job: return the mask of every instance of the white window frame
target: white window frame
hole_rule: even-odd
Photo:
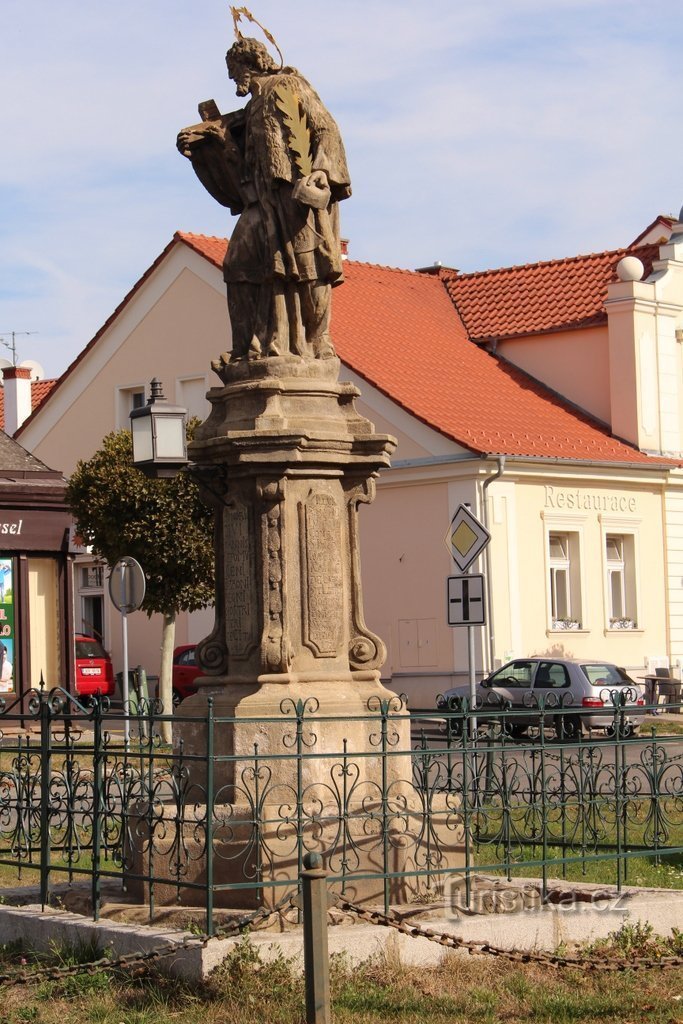
[[[130,429],[130,413],[135,406],[134,401],[134,396],[142,395],[142,405],[144,405],[146,400],[146,385],[142,383],[123,386],[117,386],[115,390],[115,409],[117,429]]]
[[[605,634],[621,633],[622,628],[643,630],[643,608],[640,596],[640,577],[639,532],[638,528],[640,521],[628,520],[600,516],[602,539],[603,578]],[[616,625],[612,620],[618,617],[613,614],[612,599],[611,576],[615,569],[615,563],[608,558],[607,544],[610,537],[620,538],[623,572],[622,579],[624,606],[624,614],[618,618],[634,623],[633,627]]]
[[[584,550],[584,532],[585,516],[560,516],[550,515],[544,512],[542,516],[545,526],[544,541],[547,629],[547,633],[555,633],[568,628],[585,631],[588,618],[588,607],[586,589]],[[556,567],[550,553],[550,535],[563,535],[567,537],[567,557],[569,600],[569,621],[578,625],[559,625],[559,619],[554,619],[552,605],[552,569]]]
[[[549,532],[548,537],[549,550],[548,554],[550,599],[551,603],[551,617],[553,621],[560,618],[572,618],[571,571],[570,537],[568,533],[557,533]],[[558,543],[562,552],[562,557],[553,554],[553,547]],[[563,579],[561,585],[558,577],[563,573]]]

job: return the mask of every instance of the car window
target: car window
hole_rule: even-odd
[[[540,662],[535,679],[535,688],[562,688],[569,687],[570,683],[569,674],[565,665],[560,663],[546,662]]]
[[[622,685],[633,685],[633,681],[627,674],[624,669],[612,664],[606,663],[586,663],[581,665],[581,669],[592,685],[599,686]]]
[[[93,658],[106,659],[107,655],[101,644],[96,639],[76,639],[76,659],[82,659]]]
[[[196,664],[195,657],[195,650],[196,649],[192,648],[181,653],[177,660],[177,664],[187,666],[193,666]]]
[[[528,661],[518,661],[505,666],[499,670],[490,677],[490,684],[493,686],[503,686],[507,688],[526,688],[530,687],[536,665],[532,662]]]

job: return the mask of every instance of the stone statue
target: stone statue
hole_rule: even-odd
[[[294,354],[309,359],[335,356],[330,336],[331,287],[343,281],[338,204],[352,192],[343,143],[336,123],[310,85],[294,67],[278,67],[261,41],[240,36],[226,53],[227,70],[239,96],[252,95],[244,109],[222,116],[212,100],[199,105],[202,123],[182,130],[177,138],[179,151],[191,160],[196,174],[213,197],[240,217],[229,242],[224,268],[233,338],[232,361]]]

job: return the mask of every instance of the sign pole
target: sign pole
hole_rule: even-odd
[[[118,561],[111,571],[109,582],[109,590],[112,601],[122,615],[122,658],[123,662],[122,685],[122,695],[124,715],[124,747],[128,749],[130,741],[130,716],[127,614],[139,608],[145,597],[145,579],[143,570],[134,558],[126,556]]]
[[[122,626],[122,658],[123,662],[122,693],[124,716],[124,745],[127,750],[130,743],[130,717],[129,684],[128,645],[126,592],[126,575],[127,565],[123,562],[120,569],[121,604]]]
[[[471,713],[476,705],[477,692],[476,691],[475,651],[475,626],[468,625],[467,629],[468,637],[468,660],[470,707]],[[476,714],[471,717],[472,731],[476,734],[477,724]]]

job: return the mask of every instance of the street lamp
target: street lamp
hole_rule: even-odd
[[[188,464],[185,427],[186,411],[183,407],[172,405],[164,399],[162,383],[155,377],[150,383],[150,396],[146,405],[132,410],[130,414],[133,446],[133,464],[147,475],[154,478],[174,477],[180,469]]]

